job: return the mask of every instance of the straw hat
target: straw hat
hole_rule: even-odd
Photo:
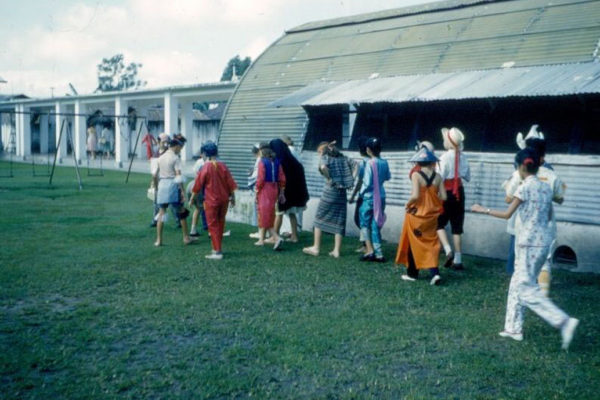
[[[520,132],[517,134],[516,141],[517,144],[520,149],[525,149],[526,147],[526,141],[533,138],[538,139],[544,140],[544,134],[540,131],[539,133],[538,130],[538,126],[539,125],[536,124],[532,125],[527,135],[528,136],[523,137],[523,134]]]
[[[449,129],[444,127],[441,130],[444,141],[447,141],[455,147],[462,148],[463,144],[465,138],[463,133],[457,128],[453,127]]]

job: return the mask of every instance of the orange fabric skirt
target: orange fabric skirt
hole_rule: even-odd
[[[429,186],[431,187],[421,187],[418,201],[415,203],[416,213],[406,213],[395,261],[396,264],[402,264],[408,267],[408,258],[409,248],[412,253],[417,269],[428,269],[438,267],[439,261],[440,244],[437,235],[437,220],[442,208],[442,203],[437,194],[437,187]]]

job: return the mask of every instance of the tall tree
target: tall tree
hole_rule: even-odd
[[[136,88],[145,86],[147,82],[140,80],[137,76],[142,64],[133,62],[126,66],[124,60],[123,54],[117,54],[109,58],[103,58],[101,63],[97,65],[98,85],[96,92],[105,92],[123,90],[131,88]]]
[[[246,57],[242,60],[239,55],[237,55],[230,59],[228,63],[223,72],[220,81],[231,81],[233,76],[233,70],[235,66],[235,73],[237,77],[241,77],[249,66],[251,65],[252,61],[250,57]]]

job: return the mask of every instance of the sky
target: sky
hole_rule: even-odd
[[[0,75],[7,83],[0,83],[0,94],[24,94],[34,97],[62,96],[69,93],[70,82],[80,94],[92,93],[97,86],[97,65],[103,59],[119,53],[124,54],[126,63],[135,62],[143,65],[138,74],[139,78],[147,82],[147,88],[217,82],[229,59],[237,55],[255,60],[268,46],[284,34],[285,30],[308,22],[425,3],[433,0],[123,0],[19,0],[0,0]]]

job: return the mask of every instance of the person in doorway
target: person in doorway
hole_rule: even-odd
[[[210,141],[203,145],[203,153],[207,159],[196,178],[192,191],[192,195],[189,202],[191,206],[195,200],[195,197],[203,193],[204,197],[204,208],[211,240],[212,248],[212,253],[205,256],[206,259],[219,260],[223,259],[222,246],[222,242],[228,205],[235,206],[235,192],[237,185],[225,163],[217,159],[218,151],[217,145],[214,142]]]
[[[104,126],[101,132],[100,141],[100,142],[102,146],[102,152],[105,159],[109,159],[110,158],[111,146],[112,146],[111,141],[112,141],[111,137],[111,133],[109,129],[105,126]]]
[[[467,158],[463,152],[464,134],[457,128],[442,128],[443,144],[447,151],[439,158],[438,171],[444,181],[447,198],[444,203],[443,211],[438,220],[438,235],[446,255],[445,267],[451,267],[456,270],[464,269],[462,258],[462,248],[461,237],[463,230],[465,211],[465,196],[463,182],[470,181],[470,170]],[[450,245],[445,229],[449,221],[450,222],[454,248],[454,252]]]
[[[563,349],[568,349],[579,321],[569,316],[542,293],[536,279],[548,255],[555,233],[552,227],[553,206],[552,201],[553,193],[550,186],[540,181],[536,175],[541,164],[539,155],[533,148],[525,148],[517,153],[515,160],[521,177],[523,181],[516,191],[507,211],[492,210],[475,203],[470,209],[474,212],[487,214],[494,217],[506,219],[516,212],[518,215],[516,228],[517,236],[516,240],[514,272],[510,282],[504,328],[498,335],[519,341],[523,340],[524,307],[528,307],[552,326],[560,330]]]
[[[275,154],[268,143],[262,143],[260,146],[261,157],[258,169],[258,173],[256,185],[256,194],[258,213],[259,238],[255,245],[262,246],[265,244],[265,236],[267,231],[270,233],[274,244],[273,250],[280,250],[284,240],[279,236],[274,227],[276,206],[276,202],[285,203],[284,191],[286,184],[286,178],[281,165]]]
[[[90,126],[87,130],[87,137],[86,146],[88,157],[92,159],[93,160],[95,160],[97,148],[97,137],[96,130],[94,126]]]
[[[335,258],[340,258],[342,239],[345,234],[347,206],[347,191],[353,187],[354,181],[354,163],[340,152],[335,145],[335,141],[330,142],[323,142],[318,146],[317,151],[320,157],[319,166],[319,171],[326,180],[318,206],[314,222],[314,238],[313,245],[303,249],[303,253],[313,256],[318,256],[320,252],[322,232],[334,234],[334,249],[328,254]]]
[[[154,245],[158,247],[162,245],[162,239],[163,227],[166,211],[169,206],[175,209],[177,213],[177,218],[180,222],[183,235],[183,242],[185,245],[190,244],[192,240],[189,235],[186,219],[190,212],[185,208],[186,196],[183,184],[182,166],[179,154],[185,144],[186,140],[182,135],[178,134],[173,137],[169,144],[169,149],[162,154],[158,159],[158,165],[157,170],[154,176],[157,189],[157,203],[160,205],[157,223],[157,237]]]
[[[365,261],[386,262],[382,251],[381,236],[380,231],[386,219],[385,212],[385,205],[386,193],[384,187],[384,182],[390,180],[391,176],[388,164],[385,159],[380,158],[381,148],[381,141],[376,138],[371,138],[367,140],[366,149],[367,154],[370,158],[365,168],[364,176],[360,192],[363,199],[360,209],[361,235],[365,240],[365,254],[360,257],[361,261]]]
[[[396,264],[401,264],[407,266],[407,273],[402,275],[402,279],[408,281],[414,281],[418,278],[419,270],[430,270],[430,285],[439,285],[441,281],[438,265],[439,261],[440,244],[437,234],[438,219],[447,195],[442,178],[435,170],[435,164],[439,159],[426,147],[422,147],[410,160],[420,167],[410,175],[411,185],[411,194],[406,204],[406,213],[395,261]]]
[[[290,223],[290,233],[289,242],[298,243],[298,222],[297,215],[301,214],[306,207],[309,197],[308,191],[306,183],[304,167],[292,154],[287,144],[282,139],[274,139],[269,144],[282,168],[287,182],[293,183],[285,186],[283,195],[285,202],[277,202],[275,225],[275,230],[279,235],[282,224],[284,215],[288,216]]]

